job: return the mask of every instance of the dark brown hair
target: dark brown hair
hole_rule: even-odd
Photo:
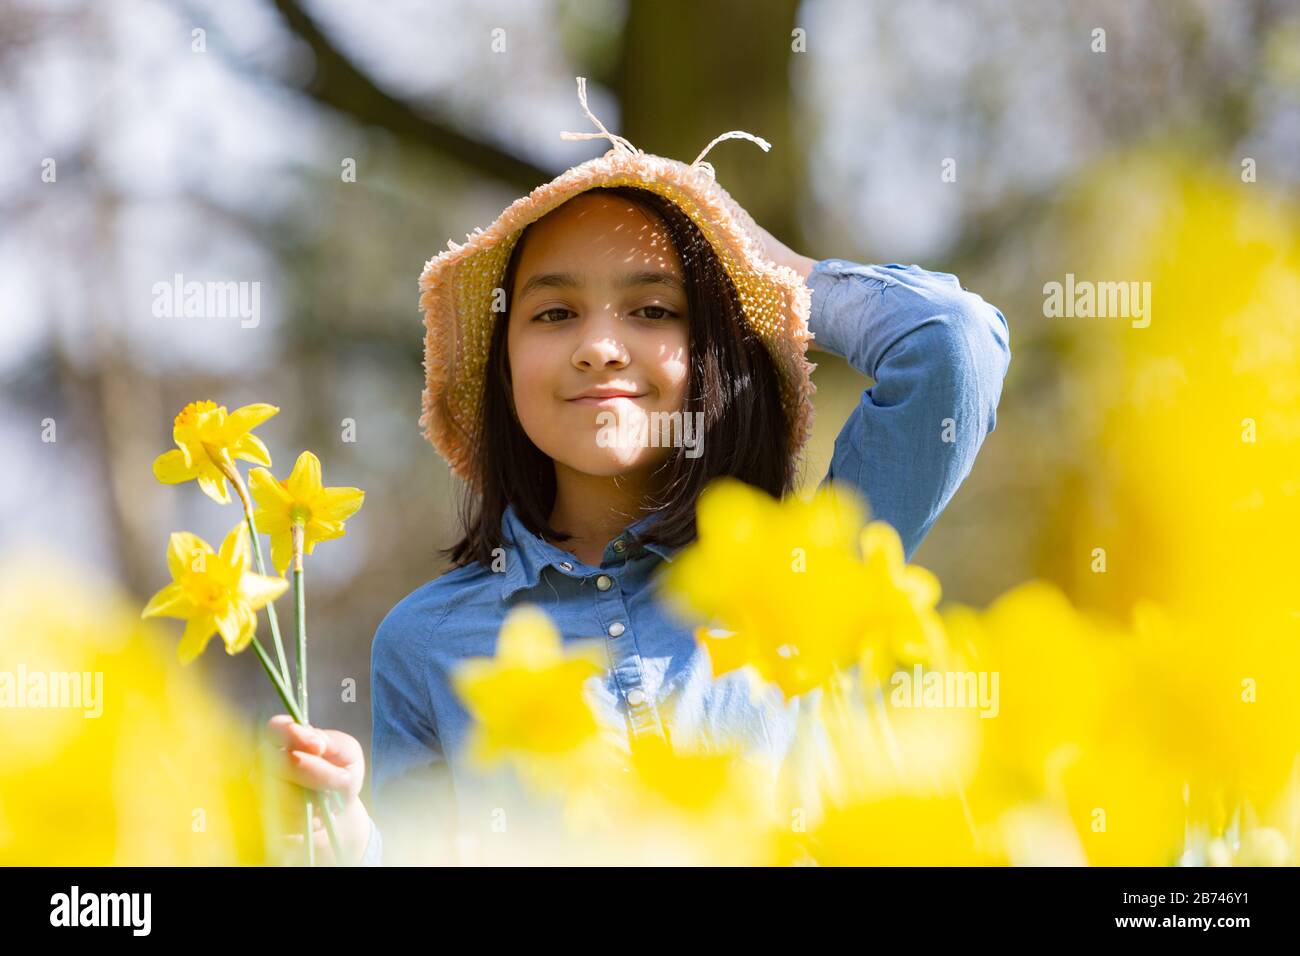
[[[673,201],[637,187],[596,187],[585,192],[622,197],[660,218],[680,257],[686,293],[689,328],[689,377],[683,413],[705,412],[699,457],[687,458],[685,448],[676,448],[655,473],[658,491],[642,504],[661,515],[640,538],[674,548],[688,544],[696,536],[695,505],[708,481],[726,474],[781,498],[794,483],[789,422],[780,398],[778,373],[770,353],[745,320],[739,294],[715,252],[693,221]],[[490,566],[493,549],[503,546],[501,520],[510,503],[528,530],[560,542],[570,536],[548,526],[556,492],[554,462],[528,438],[513,411],[507,336],[516,271],[532,223],[518,238],[504,272],[505,310],[495,324],[484,377],[480,414],[471,443],[475,482],[467,486],[461,514],[465,536],[445,552],[457,567],[475,561]]]

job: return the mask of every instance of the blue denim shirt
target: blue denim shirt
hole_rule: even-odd
[[[427,847],[447,853],[446,840],[488,832],[512,794],[524,794],[512,776],[483,774],[460,759],[471,721],[449,682],[454,668],[467,658],[493,656],[503,618],[523,601],[539,605],[553,619],[566,642],[599,637],[608,653],[609,667],[603,676],[590,678],[588,690],[611,740],[625,747],[634,735],[670,733],[672,741],[736,740],[779,760],[793,737],[800,700],[784,702],[775,688],[752,700],[744,673],[734,672],[714,680],[706,651],[697,646],[690,629],[657,604],[652,577],[660,563],[674,559],[670,549],[637,541],[652,516],[632,524],[606,547],[597,567],[532,534],[509,508],[503,520],[505,567],[499,574],[476,563],[455,569],[415,590],[394,607],[378,627],[372,650],[372,815],[385,825],[391,855],[395,837],[389,823],[403,810],[403,850],[428,840]],[[985,437],[995,427],[996,409],[1010,358],[1008,324],[1000,311],[961,287],[955,276],[894,264],[879,266],[829,259],[817,263],[807,280],[812,290],[810,328],[819,347],[840,356],[874,381],[838,434],[826,479],[853,482],[867,497],[872,514],[897,528],[909,558],[966,476]],[[380,863],[383,841],[376,825],[362,863]]]

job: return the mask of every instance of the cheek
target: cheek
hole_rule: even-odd
[[[682,332],[660,343],[654,365],[657,382],[660,391],[675,407],[684,402],[689,383],[689,348],[688,335],[683,328]]]
[[[554,360],[544,346],[524,334],[515,334],[513,329],[508,346],[512,386],[517,409],[522,414],[527,405],[540,403],[541,398],[549,397],[553,390],[554,374]]]

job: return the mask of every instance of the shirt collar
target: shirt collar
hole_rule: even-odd
[[[573,555],[529,530],[519,517],[513,504],[509,504],[502,517],[502,531],[507,550],[502,596],[506,600],[519,590],[536,587],[546,566],[561,568],[563,562],[573,566],[575,560]],[[668,562],[672,560],[677,550],[656,542],[641,542],[639,537],[661,517],[660,512],[653,512],[628,525],[618,539],[606,546],[605,562],[612,562],[619,557],[615,547],[618,540],[634,544],[631,551],[623,553],[623,557],[634,556],[638,546]]]

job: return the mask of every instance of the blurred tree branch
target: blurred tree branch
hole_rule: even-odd
[[[735,0],[700,3],[690,0],[659,0],[653,3],[630,3],[614,85],[624,112],[620,132],[642,149],[690,163],[714,137],[731,130],[746,130],[771,142],[772,150],[763,155],[755,144],[741,140],[720,142],[705,159],[716,167],[719,181],[765,229],[803,254],[806,246],[795,214],[806,178],[806,136],[811,130],[795,123],[791,85],[792,33],[797,24],[798,0],[757,3]]]
[[[383,90],[329,39],[326,34],[296,0],[273,0],[289,30],[311,49],[316,62],[310,78],[296,85],[300,92],[365,125],[379,126],[399,137],[428,147],[441,154],[473,167],[477,172],[527,192],[555,175],[491,142],[472,136],[453,126],[424,115],[411,104]]]

